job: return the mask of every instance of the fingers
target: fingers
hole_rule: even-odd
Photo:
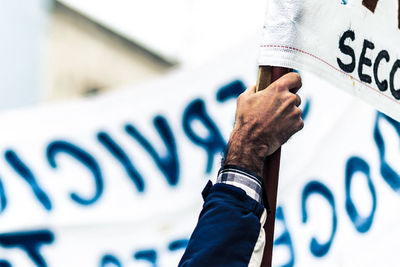
[[[292,72],[283,76],[270,85],[273,87],[281,91],[287,90],[291,92],[292,93],[296,94],[301,87],[302,85],[301,76],[297,73]]]
[[[294,125],[294,130],[293,134],[303,129],[304,125],[304,123],[302,117],[302,111],[299,109],[298,115],[299,114],[296,118],[293,127]]]
[[[302,83],[301,76],[297,73],[292,72],[287,74],[280,78],[285,79],[285,80],[287,87],[291,93],[292,91],[295,95],[302,86]]]
[[[300,96],[296,94],[296,96],[295,94],[296,98],[294,103],[296,107],[299,107],[301,104],[301,97]]]
[[[279,91],[290,95],[291,103],[293,103],[298,108],[301,104],[301,98],[297,93],[300,88],[301,88],[302,84],[301,78],[299,74],[297,73],[292,72],[287,74],[283,76],[271,85],[274,87]]]
[[[292,92],[284,92],[286,93],[282,94],[282,100],[283,100],[281,105],[283,109],[285,109],[292,110],[294,107],[294,109],[298,109],[298,108],[301,104],[302,103],[301,98],[299,95],[291,93]]]
[[[282,145],[292,136],[304,128],[304,123],[302,117],[302,110],[296,106],[292,111],[291,115],[288,115],[285,120],[286,124],[285,125],[285,130],[283,135],[280,137],[284,138],[280,140],[280,144]]]
[[[304,126],[304,123],[302,117],[302,111],[298,106],[296,107],[295,108],[295,119],[294,117],[295,121],[294,124],[295,128],[295,132],[297,132],[301,130]]]

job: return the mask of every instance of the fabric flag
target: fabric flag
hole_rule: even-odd
[[[129,266],[177,266],[196,223],[203,203],[201,192],[209,179],[214,180],[220,165],[221,155],[233,126],[237,95],[255,80],[258,41],[253,37],[241,46],[197,69],[179,70],[151,83],[136,87],[129,86],[124,89],[93,98],[0,113],[0,266],[36,267],[41,266],[86,266],[90,267]],[[400,230],[400,172],[399,163],[400,124],[353,97],[335,89],[331,84],[310,73],[302,72],[303,86],[300,90],[305,128],[284,144],[282,156],[279,195],[275,231],[274,266],[300,267],[327,266],[398,266],[398,254]],[[326,106],[340,101],[341,105]]]
[[[259,64],[278,66],[310,71],[371,104],[377,109],[396,119],[400,121],[400,45],[400,3],[395,0],[384,1],[374,0],[335,0],[331,1],[309,0],[268,0],[268,5],[264,28]]]

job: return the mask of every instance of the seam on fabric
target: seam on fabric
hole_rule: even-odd
[[[281,48],[290,50],[302,53],[303,54],[310,56],[327,65],[337,71],[349,77],[353,80],[371,89],[395,103],[398,104],[398,101],[387,95],[375,88],[365,83],[351,75],[339,69],[325,60],[309,52],[296,48],[288,46],[278,45],[262,45],[259,47],[264,48]]]

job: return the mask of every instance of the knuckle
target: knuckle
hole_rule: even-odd
[[[290,93],[289,97],[288,95],[288,101],[289,99],[290,103],[296,103],[298,100],[297,96],[294,94]]]
[[[302,85],[302,79],[300,75],[301,74],[295,73],[293,73],[293,76],[294,78],[297,82],[300,88]]]
[[[278,91],[284,91],[286,87],[285,87],[284,83],[280,80],[276,81],[274,84],[274,88]]]
[[[299,127],[299,131],[303,129],[304,127],[304,122],[301,122],[301,123]]]
[[[299,102],[299,106],[302,102],[302,98],[298,95],[295,95],[297,96],[297,101]]]
[[[298,128],[297,126],[298,130],[300,130],[304,128],[304,121],[300,118],[298,122]]]
[[[300,108],[296,108],[295,113],[296,117],[300,117],[300,120],[302,115],[302,110]]]

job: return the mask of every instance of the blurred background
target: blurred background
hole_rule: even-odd
[[[17,0],[15,1],[3,1],[0,16],[0,30],[2,37],[0,56],[0,79],[2,87],[0,94],[0,108],[4,109],[61,100],[88,96],[115,89],[125,85],[133,85],[147,81],[165,74],[176,68],[193,67],[205,62],[261,31],[265,1],[259,0],[249,2],[241,1],[179,0],[163,1],[159,0],[137,1],[114,0],[114,1],[37,0],[27,1]]]
[[[257,68],[258,38],[261,34],[265,10],[265,1],[223,0],[145,0],[82,0],[14,0],[1,1],[0,16],[0,130],[0,208],[0,266],[176,266],[183,252],[202,205],[201,191],[209,179],[214,179],[219,166],[223,150],[233,124],[235,102],[230,100],[243,90],[248,81],[255,82]],[[200,138],[208,142],[210,137],[219,139],[210,152],[196,141]],[[33,253],[23,246],[24,242],[35,248]],[[185,129],[182,122],[186,122],[192,130]],[[162,129],[155,123],[165,123]],[[135,128],[140,136],[133,134]]]
[[[234,121],[235,99],[240,92],[256,81],[258,53],[267,0],[57,0],[2,0],[0,11],[0,152],[0,267],[61,266],[176,266],[185,248],[195,225],[203,202],[200,193],[209,179],[215,178]],[[399,124],[316,76],[302,71],[303,87],[301,91],[305,128],[285,145],[282,154],[277,222],[275,231],[274,266],[396,266],[400,215],[395,212],[400,204],[399,191]],[[355,170],[353,182],[347,168],[355,159],[369,165],[367,174]],[[388,186],[388,173],[380,173],[383,165],[392,167],[389,179],[395,179],[397,188]],[[356,203],[358,214],[349,212],[348,201]],[[368,229],[357,229],[359,222],[368,223]],[[322,255],[315,243],[315,237],[324,249]],[[309,186],[316,189],[308,195],[304,193]]]

